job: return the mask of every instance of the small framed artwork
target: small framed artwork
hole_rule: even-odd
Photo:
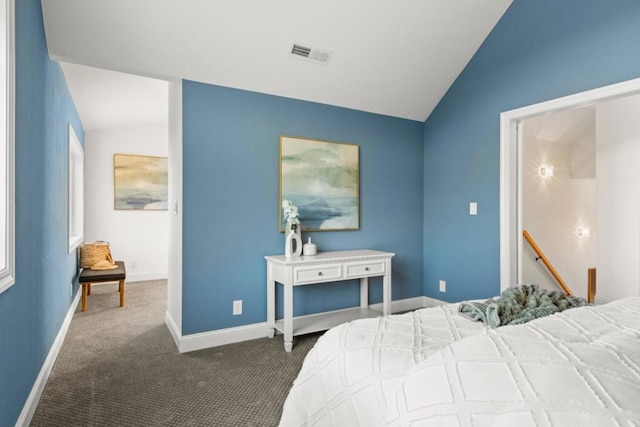
[[[114,209],[119,210],[167,210],[168,204],[168,159],[164,157],[122,154],[114,154]]]
[[[359,146],[355,144],[312,139],[289,136],[280,136],[279,182],[279,228],[282,232],[285,228],[282,212],[282,201],[287,200],[297,207],[303,231],[312,231],[359,230]]]

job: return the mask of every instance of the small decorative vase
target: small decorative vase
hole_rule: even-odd
[[[311,239],[309,236],[308,241],[308,243],[303,245],[303,255],[306,256],[315,256],[317,253],[317,247],[313,242],[312,244]]]
[[[289,258],[292,257],[298,257],[301,255],[303,247],[302,246],[302,242],[300,234],[297,233],[298,224],[287,224],[287,229],[290,228],[290,230],[286,236],[285,245],[285,257]]]

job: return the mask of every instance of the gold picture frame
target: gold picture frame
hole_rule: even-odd
[[[168,206],[168,159],[164,157],[124,154],[114,154],[114,210],[167,210]]]
[[[282,213],[282,200],[290,200],[298,209],[303,231],[321,231],[360,230],[359,172],[359,146],[355,144],[292,136],[280,135],[279,147],[279,230],[284,232],[285,226]]]

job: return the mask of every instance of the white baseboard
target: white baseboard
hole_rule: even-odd
[[[126,283],[133,282],[167,279],[168,275],[167,271],[163,272],[152,272],[140,273],[132,272],[128,268],[127,273]]]
[[[218,330],[186,335],[182,335],[175,321],[168,310],[166,313],[165,320],[180,353],[188,352],[213,347],[266,337],[267,335],[266,322],[257,323],[243,326],[222,329]],[[446,302],[422,296],[400,300],[391,301],[391,313],[413,310],[426,307],[431,307],[446,304]],[[375,310],[382,311],[382,303],[370,305],[370,307]],[[305,316],[300,317],[316,316],[316,314]]]
[[[179,352],[183,353],[213,347],[255,339],[267,337],[266,322],[205,332],[187,335],[183,335],[169,311],[167,310],[165,317],[165,321],[175,342]]]
[[[182,336],[181,331],[168,309],[165,314],[165,322],[179,351],[180,351],[180,341]]]
[[[39,402],[41,396],[65,337],[81,296],[79,288],[75,295],[59,331],[47,356],[19,417],[16,423],[16,427],[27,427],[30,423]]]
[[[240,342],[267,337],[267,331],[266,322],[253,324],[200,333],[187,335],[182,337],[179,349],[181,353],[186,352]]]
[[[424,296],[420,298],[424,299],[423,300],[423,307],[427,308],[428,307],[432,307],[439,306],[447,304],[449,304],[450,303],[442,300],[436,299],[429,297]]]
[[[415,297],[399,300],[395,300],[391,301],[391,314],[395,313],[408,311],[417,309],[425,307],[424,297]],[[376,304],[371,304],[369,308],[382,312],[383,308],[381,302]]]

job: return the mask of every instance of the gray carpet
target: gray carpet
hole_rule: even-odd
[[[33,426],[277,426],[287,393],[300,368],[305,356],[321,334],[296,337],[293,353],[284,352],[282,335],[181,354],[178,352],[164,321],[166,306],[166,281],[127,283],[125,307],[120,309],[116,284],[93,285],[87,311],[83,313],[78,307],[32,421]]]

